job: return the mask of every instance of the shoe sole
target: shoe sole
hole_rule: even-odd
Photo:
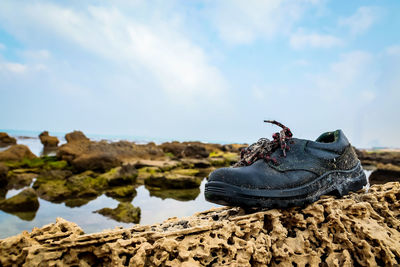
[[[363,188],[367,183],[367,179],[359,161],[358,163],[352,170],[337,170],[328,172],[309,183],[298,187],[286,189],[251,189],[237,186],[217,181],[209,181],[205,186],[205,200],[218,204],[229,206],[251,207],[270,208],[285,208],[295,206],[302,206],[314,202],[319,199],[321,195],[333,194],[339,196],[347,195],[351,191],[357,191]]]

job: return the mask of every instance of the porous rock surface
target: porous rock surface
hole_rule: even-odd
[[[304,208],[278,209],[247,212],[242,209],[224,207],[202,212],[186,218],[171,218],[160,224],[150,225],[139,225],[126,229],[116,229],[93,234],[84,234],[77,225],[61,219],[40,229],[36,228],[30,233],[26,232],[0,241],[0,265],[8,266],[13,264],[27,266],[49,265],[54,266],[70,265],[91,266],[97,265],[116,266],[196,266],[200,265],[219,266],[364,266],[393,266],[400,263],[400,184],[395,182],[371,187],[368,193],[354,193],[340,199],[330,196],[323,197],[318,201]]]

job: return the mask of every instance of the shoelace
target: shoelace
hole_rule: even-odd
[[[279,132],[272,134],[272,141],[267,138],[261,138],[255,143],[241,150],[240,160],[235,164],[234,163],[233,167],[239,167],[248,166],[252,164],[259,159],[263,159],[267,162],[271,161],[275,164],[277,164],[277,160],[271,157],[271,155],[276,149],[280,147],[283,153],[283,156],[286,157],[286,152],[290,149],[287,143],[292,137],[292,133],[289,128],[278,122],[274,120],[264,120],[264,122],[273,124],[278,126],[283,129]]]

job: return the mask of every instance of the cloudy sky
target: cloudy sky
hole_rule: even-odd
[[[400,31],[400,1],[331,1],[317,0],[287,1],[283,0],[251,1],[222,0],[218,1],[79,1],[27,1],[1,0],[0,6],[0,129],[33,130],[48,130],[52,132],[67,132],[77,128],[87,133],[140,136],[169,139],[238,142],[254,142],[260,137],[269,137],[278,128],[261,123],[265,119],[276,119],[289,126],[297,137],[315,139],[320,133],[341,128],[354,145],[363,147],[380,146],[400,147]]]

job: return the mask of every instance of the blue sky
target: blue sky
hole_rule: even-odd
[[[15,1],[1,0],[0,8],[0,129],[47,130],[55,132],[66,132],[76,129],[89,133],[140,136],[168,139],[237,142],[254,142],[260,137],[268,137],[278,129],[262,123],[263,119],[276,119],[290,127],[296,137],[314,139],[324,131],[342,129],[353,144],[360,147],[383,146],[400,147],[400,112],[398,107],[400,98],[400,1],[332,1],[314,0],[292,1],[276,0],[260,1]]]

